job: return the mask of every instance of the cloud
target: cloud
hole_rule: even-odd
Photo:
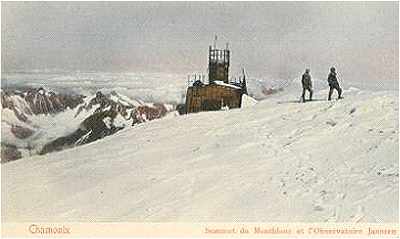
[[[25,69],[57,68],[75,70],[120,71],[166,71],[185,74],[194,71],[206,71],[208,46],[216,33],[219,37],[219,44],[223,46],[229,41],[232,52],[232,72],[237,72],[244,66],[252,76],[261,77],[265,75],[283,79],[296,77],[307,67],[311,67],[313,74],[324,78],[331,65],[335,65],[342,76],[351,81],[398,81],[398,2],[211,2],[14,2],[3,2],[2,7],[2,71]]]

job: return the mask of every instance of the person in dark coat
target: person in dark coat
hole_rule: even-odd
[[[334,89],[337,90],[338,94],[338,99],[342,99],[343,98],[341,94],[342,94],[342,89],[340,88],[339,83],[337,79],[337,75],[335,67],[331,67],[330,72],[328,76],[328,82],[330,89],[329,91],[328,100],[331,100],[331,97]]]
[[[310,95],[309,99],[312,100],[313,91],[312,88],[312,83],[311,79],[310,70],[308,69],[306,69],[304,74],[302,76],[302,85],[303,89],[301,99],[302,97],[302,102],[305,102],[305,96],[306,90],[308,90]]]

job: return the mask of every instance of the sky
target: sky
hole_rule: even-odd
[[[224,47],[227,41],[231,52],[231,74],[238,74],[243,66],[249,75],[260,77],[266,76],[279,79],[293,79],[310,67],[313,77],[325,79],[331,66],[336,66],[339,76],[348,81],[363,81],[375,84],[391,82],[398,88],[398,27],[398,2],[392,2],[1,2],[1,40],[2,72],[7,72],[37,69],[58,69],[76,71],[131,72],[166,72],[187,74],[207,71],[207,62],[208,46],[213,43],[214,35],[218,36],[217,46]]]

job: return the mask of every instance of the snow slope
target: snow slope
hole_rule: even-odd
[[[185,222],[208,221],[319,222],[395,222],[399,221],[398,174],[398,99],[395,92],[364,92],[353,88],[344,92],[345,100],[328,102],[322,99],[328,94],[326,89],[315,94],[316,101],[303,104],[293,103],[299,96],[290,94],[271,97],[248,108],[214,112],[205,112],[156,120],[125,129],[104,139],[79,147],[42,156],[36,156],[1,165],[2,169],[2,204],[3,218],[6,222],[21,221],[180,221]]]

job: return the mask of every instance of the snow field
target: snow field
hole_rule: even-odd
[[[246,108],[215,112],[207,112],[160,119],[124,129],[111,136],[89,144],[59,152],[19,160],[2,165],[3,220],[7,222],[22,221],[92,221],[211,222],[251,221],[274,222],[398,222],[398,97],[392,92],[371,93],[353,89],[344,92],[344,100],[330,102],[323,100],[327,94],[326,90],[315,92],[315,101],[302,104],[293,102],[299,98],[292,94],[272,97]]]

